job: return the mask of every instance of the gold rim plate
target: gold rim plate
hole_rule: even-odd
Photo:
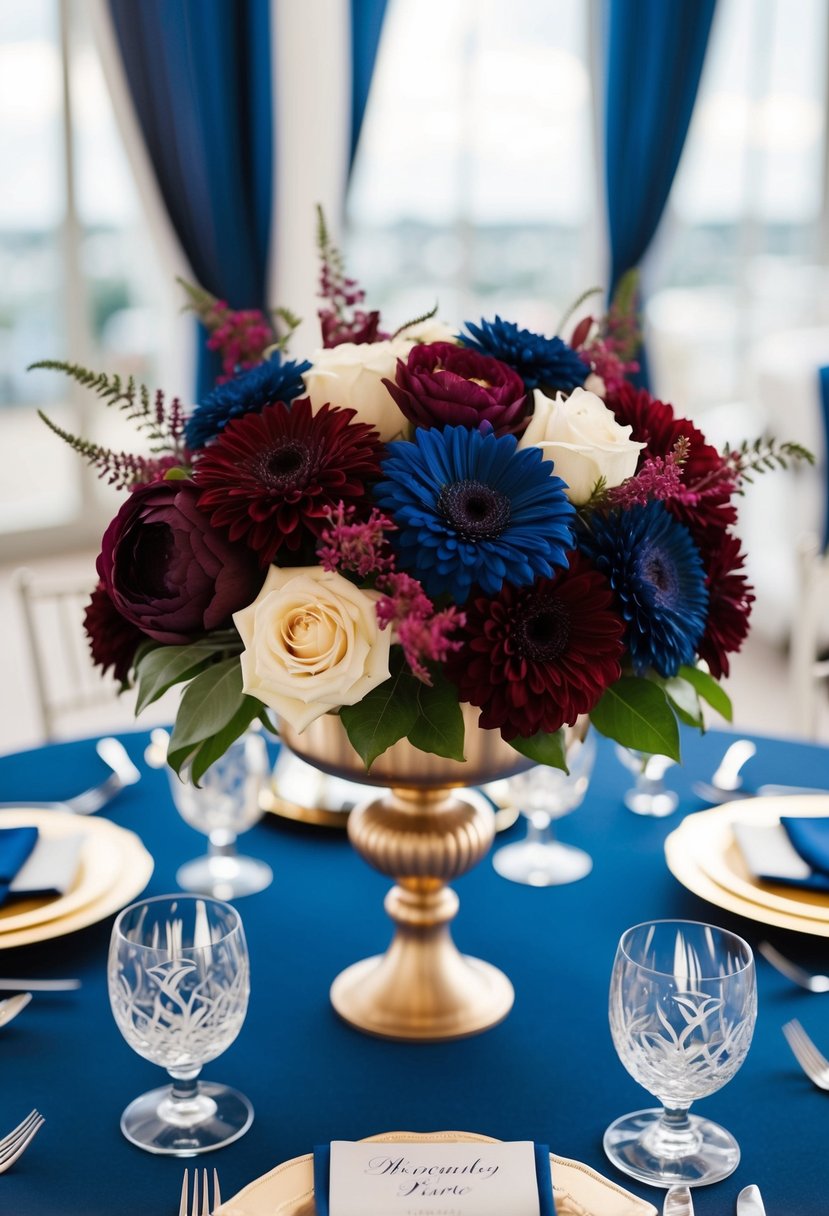
[[[81,823],[91,830],[89,834],[89,848],[96,848],[102,840],[106,842],[106,855],[114,865],[110,872],[110,881],[101,894],[69,911],[46,920],[0,933],[0,950],[31,944],[69,934],[98,922],[127,905],[144,890],[153,871],[154,861],[136,834],[104,820],[81,820],[71,814],[76,831]],[[62,814],[56,811],[40,812],[48,816]],[[100,863],[94,862],[98,869],[103,864],[103,848]],[[27,811],[27,822],[31,822],[32,811]],[[112,844],[116,846],[114,854],[109,851]],[[53,908],[58,904],[56,900],[50,902]],[[8,822],[4,811],[3,823]]]
[[[22,808],[2,811],[0,827],[35,826],[41,838],[51,839],[82,836],[83,842],[80,849],[78,871],[70,888],[61,896],[42,897],[25,900],[15,899],[0,908],[0,934],[32,927],[38,924],[63,917],[101,898],[114,884],[122,868],[122,843],[119,829],[109,821],[82,817],[66,811]]]
[[[690,891],[714,905],[760,923],[818,936],[829,937],[829,897],[817,892],[795,892],[793,888],[761,883],[748,875],[733,834],[733,823],[743,821],[765,826],[779,822],[781,815],[825,816],[829,810],[829,800],[823,795],[737,801],[689,816],[665,840],[665,854],[668,868],[677,880]]]
[[[649,1203],[637,1197],[584,1164],[550,1154],[557,1216],[656,1216],[656,1209]],[[284,1163],[250,1184],[217,1210],[216,1216],[315,1216],[313,1185],[313,1154],[307,1154]],[[468,1132],[449,1131],[429,1133],[393,1132],[367,1137],[369,1141],[464,1142],[498,1143],[491,1137]]]

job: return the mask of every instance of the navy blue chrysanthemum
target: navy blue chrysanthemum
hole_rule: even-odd
[[[400,441],[389,444],[389,455],[381,462],[384,478],[373,491],[378,505],[392,516],[399,530],[392,537],[402,567],[419,578],[430,597],[448,592],[456,603],[463,603],[476,583],[485,594],[497,595],[505,580],[518,587],[532,583],[538,576],[551,577],[555,567],[567,567],[566,549],[572,548],[574,509],[565,496],[563,481],[552,473],[552,465],[536,446],[518,451],[515,437],[481,433],[478,429],[449,426],[443,429],[416,429],[413,442]]]
[[[462,334],[458,336],[464,345],[496,358],[516,370],[529,390],[540,387],[548,391],[568,391],[583,385],[590,369],[573,349],[559,337],[547,338],[524,329],[519,329],[515,323],[504,321],[497,315],[493,321],[482,320],[479,326],[464,322],[470,336]]]
[[[282,361],[278,351],[267,361],[241,373],[215,388],[195,409],[187,421],[185,429],[185,441],[192,452],[200,449],[224,429],[228,422],[247,413],[259,413],[266,405],[279,401],[288,403],[305,392],[302,375],[312,367],[309,362]]]
[[[591,520],[591,532],[579,536],[578,545],[609,579],[628,627],[625,641],[637,675],[651,667],[664,677],[674,677],[682,664],[692,664],[706,625],[708,598],[702,559],[686,527],[670,515],[660,501],[603,516],[597,513]]]

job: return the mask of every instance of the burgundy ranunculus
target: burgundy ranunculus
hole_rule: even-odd
[[[527,410],[527,401],[524,384],[517,372],[493,357],[447,342],[414,345],[405,364],[400,358],[397,364],[396,383],[387,379],[383,381],[402,412],[415,426],[423,428],[453,426],[476,427],[484,421],[490,423],[497,437],[522,430]]]
[[[147,639],[146,635],[118,612],[103,585],[100,581],[92,594],[85,611],[83,625],[88,638],[90,651],[93,663],[101,668],[104,674],[112,666],[114,678],[123,684],[126,680],[139,645]]]
[[[254,600],[262,581],[253,556],[241,546],[232,546],[197,506],[199,491],[192,482],[171,479],[136,488],[106,529],[96,567],[105,590],[120,615],[152,639],[166,644],[187,643],[197,635],[231,624],[231,614]]]

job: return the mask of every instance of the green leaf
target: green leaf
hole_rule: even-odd
[[[464,762],[464,729],[463,716],[458,700],[457,689],[439,672],[434,672],[431,687],[417,680],[417,718],[408,732],[409,741],[420,750]]]
[[[679,670],[678,675],[692,685],[700,697],[704,700],[727,721],[731,722],[733,718],[733,708],[730,698],[719,683],[707,672],[698,667],[682,666]]]
[[[177,772],[198,746],[227,727],[237,712],[242,698],[242,672],[238,657],[232,657],[210,666],[191,680],[183,694],[168,749],[168,763]]]
[[[355,705],[341,707],[340,717],[353,747],[369,770],[375,759],[400,739],[408,735],[417,719],[418,712],[416,679],[401,666],[389,679],[369,692]]]
[[[608,688],[590,714],[591,721],[600,733],[615,740],[624,746],[650,754],[665,755],[678,762],[681,758],[678,725],[665,693],[657,684],[647,678],[624,677]]]
[[[566,773],[569,772],[566,762],[563,729],[552,733],[539,732],[528,738],[517,737],[510,741],[510,745],[518,752],[537,763],[561,769]]]
[[[672,707],[682,722],[701,731],[705,730],[705,725],[702,708],[698,694],[690,682],[678,676],[671,679],[658,682],[665,692]]]
[[[156,700],[175,684],[186,681],[194,676],[208,664],[217,651],[216,642],[199,642],[175,646],[154,646],[140,654],[136,662],[137,681],[139,690],[136,705],[136,715]]]
[[[202,743],[193,755],[190,767],[190,780],[197,786],[208,768],[225,753],[232,743],[242,735],[254,719],[258,718],[261,703],[255,698],[243,694],[239,708],[227,725]]]
[[[188,480],[191,476],[191,472],[183,467],[175,466],[166,470],[164,474],[164,480]]]

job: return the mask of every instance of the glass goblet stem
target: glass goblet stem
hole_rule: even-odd
[[[700,1137],[689,1116],[689,1107],[677,1108],[669,1107],[663,1103],[662,1115],[646,1137],[649,1148],[668,1158],[684,1156],[694,1152],[699,1143]]]
[[[229,857],[234,858],[237,854],[237,842],[238,838],[236,833],[226,828],[217,828],[211,830],[208,837],[208,853],[211,858]]]
[[[547,845],[554,842],[555,837],[552,825],[552,817],[548,812],[540,810],[534,810],[527,815],[528,823],[526,842],[535,845]]]

